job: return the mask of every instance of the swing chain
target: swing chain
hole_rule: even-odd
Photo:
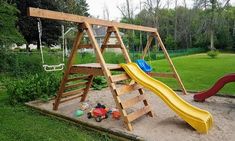
[[[42,48],[42,26],[41,19],[39,18],[37,18],[38,22],[37,23],[38,30],[39,42],[39,46],[41,55],[42,63],[44,65],[42,65],[45,71],[49,72],[54,71],[59,71],[64,69],[64,63],[59,64],[60,65],[49,65],[45,64],[43,51]],[[64,42],[64,27],[62,24],[62,36],[63,40],[62,44],[64,45],[62,45],[63,51],[63,62],[64,62],[64,56],[65,58],[64,51],[65,53],[64,49],[65,51],[64,47],[65,49]]]

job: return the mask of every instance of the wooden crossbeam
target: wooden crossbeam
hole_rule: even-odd
[[[107,48],[121,48],[121,46],[117,44],[111,44],[109,45],[102,45],[102,47]]]
[[[82,43],[80,46],[79,44],[79,49],[84,48],[88,49],[92,49],[92,45],[90,44],[85,44],[83,45]]]
[[[95,25],[108,26],[114,26],[118,28],[134,30],[149,32],[152,32],[157,31],[156,28],[140,26],[136,25],[122,23],[111,21],[98,19],[87,17],[71,14],[67,13],[59,12],[43,9],[36,8],[30,7],[28,9],[28,16],[30,16],[34,17],[50,19],[55,20],[59,20],[71,22],[83,23],[85,22],[89,24]]]

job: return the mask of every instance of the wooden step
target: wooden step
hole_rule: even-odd
[[[121,48],[121,45],[119,44],[111,44],[107,45],[102,45],[102,48]]]
[[[88,49],[92,49],[94,47],[90,44],[81,44],[81,46],[80,44],[78,48],[80,49],[84,48]]]
[[[75,78],[71,78],[66,81],[67,82],[75,81],[80,80],[87,80],[89,77],[89,75],[84,75],[86,76],[80,76]]]
[[[135,97],[122,102],[121,103],[123,109],[125,109],[131,107],[140,102],[141,102],[146,99],[145,95],[139,95]]]
[[[132,114],[127,115],[126,117],[129,122],[131,122],[140,117],[146,114],[151,111],[151,107],[150,106],[146,106],[136,111],[131,113]]]
[[[75,95],[74,96],[62,99],[59,103],[62,103],[73,100],[74,99],[78,98],[83,96],[83,94],[78,94],[80,95],[77,94]]]
[[[125,73],[121,74],[115,75],[110,76],[111,81],[114,83],[120,81],[127,80],[131,78]]]
[[[72,85],[65,86],[65,90],[78,87],[81,86],[83,86],[87,84],[89,82],[87,81],[83,82],[81,82],[74,84],[70,84]]]
[[[142,88],[142,86],[138,85],[140,84],[135,83],[131,85],[125,85],[121,87],[116,89],[118,96],[128,93],[133,92],[131,91],[137,90]]]
[[[64,92],[62,95],[62,97],[66,97],[78,94],[84,92],[84,89],[86,88],[79,88],[81,89],[77,89],[72,91]]]

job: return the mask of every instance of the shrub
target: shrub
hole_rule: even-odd
[[[0,50],[0,73],[9,73],[13,76],[21,76],[25,74],[33,74],[38,73],[43,71],[41,64],[41,59],[39,55],[38,54],[26,53],[14,53],[9,50],[3,48],[1,49]]]
[[[103,77],[105,76],[98,76],[94,78],[93,81],[92,85],[93,89],[98,90],[100,90],[107,87],[107,82],[105,78]]]
[[[58,74],[44,73],[39,74],[26,76],[24,78],[15,80],[10,79],[10,80],[5,81],[5,85],[7,89],[7,93],[9,94],[9,102],[12,104],[22,103],[38,99],[47,100],[52,97],[55,96],[57,89],[58,91],[59,86],[60,78]]]
[[[212,58],[216,58],[219,54],[219,51],[217,50],[212,50],[208,52],[207,51],[207,55]]]

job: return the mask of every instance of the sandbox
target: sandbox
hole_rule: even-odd
[[[121,137],[120,139],[143,140],[153,141],[170,140],[178,141],[187,140],[196,140],[231,141],[235,139],[235,99],[233,98],[220,97],[216,96],[209,98],[206,102],[202,103],[196,102],[193,101],[193,94],[183,95],[180,93],[178,93],[182,98],[191,104],[198,107],[208,111],[211,113],[214,119],[214,124],[212,128],[208,134],[199,134],[189,125],[174,113],[159,97],[155,96],[151,91],[145,90],[145,92],[147,95],[153,111],[154,113],[154,117],[144,116],[138,119],[133,122],[133,126],[134,130],[130,132],[124,126],[122,120],[115,120],[110,117],[106,119],[101,122],[97,122],[93,119],[88,119],[85,113],[82,117],[76,117],[74,114],[79,107],[79,99],[75,99],[66,103],[60,105],[58,111],[53,111],[52,106],[53,100],[46,102],[38,101],[34,101],[27,103],[27,105],[43,112],[43,113],[53,115],[93,129],[102,131]],[[89,94],[87,100],[91,107],[94,107],[97,103],[101,103],[111,108],[115,108],[115,103],[112,97],[111,91],[107,88],[101,91],[96,91],[92,90]],[[135,93],[131,93],[124,96],[124,99],[129,97],[135,95]],[[129,110],[131,111],[137,109],[141,105],[137,105]],[[89,109],[84,112],[86,113],[89,112]]]

